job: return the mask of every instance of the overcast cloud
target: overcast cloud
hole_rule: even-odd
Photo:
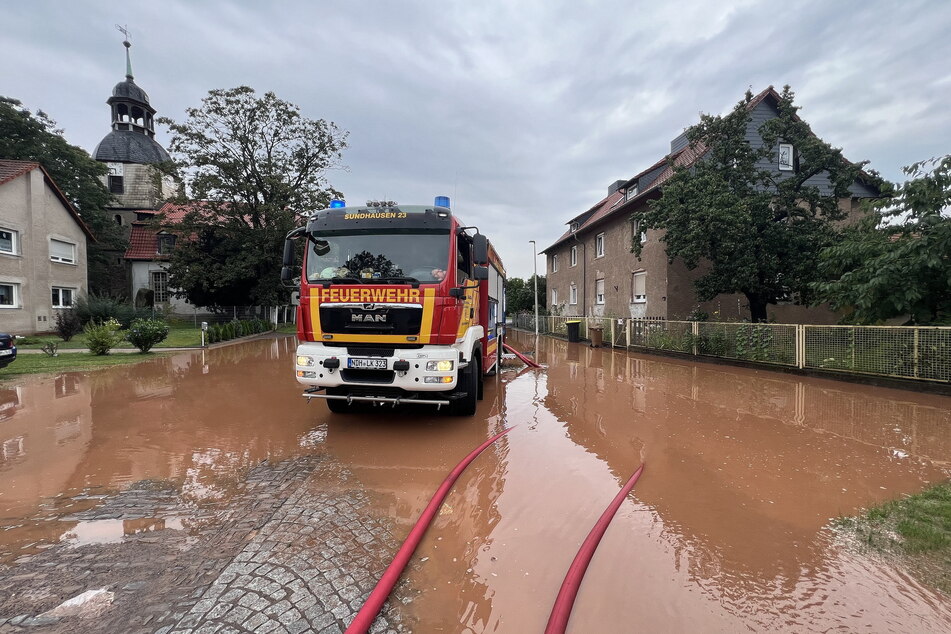
[[[631,2],[529,1],[393,2],[67,2],[35,0],[5,4],[0,15],[0,49],[4,59],[0,93],[46,111],[64,128],[67,139],[91,152],[109,129],[108,95],[124,74],[124,53],[115,23],[127,24],[132,34],[134,75],[160,114],[178,120],[210,90],[245,84],[298,104],[306,116],[331,120],[350,132],[345,171],[331,173],[330,180],[353,204],[384,197],[407,204],[431,202],[434,195],[451,195],[455,212],[490,235],[512,276],[532,274],[531,239],[544,249],[564,231],[564,223],[601,199],[612,181],[628,178],[667,154],[670,140],[704,113],[724,113],[748,90],[790,84],[812,129],[854,161],[867,160],[888,179],[901,179],[901,165],[951,152],[951,43],[951,3],[943,2]],[[167,147],[168,133],[162,128],[157,139]]]

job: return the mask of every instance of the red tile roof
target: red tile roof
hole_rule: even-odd
[[[156,212],[149,210],[139,210],[135,213],[147,213],[153,215],[151,220],[132,221],[129,246],[123,257],[128,260],[169,260],[171,255],[158,253],[158,234],[163,231],[157,224],[174,225],[182,222],[186,214],[192,211],[202,211],[202,202],[192,202],[184,204],[166,203]],[[215,214],[210,209],[206,209],[205,214]]]
[[[95,238],[90,230],[72,204],[66,197],[49,174],[41,164],[37,162],[8,159],[0,159],[0,186],[5,184],[38,168],[44,173],[44,180],[90,240],[96,242]]]

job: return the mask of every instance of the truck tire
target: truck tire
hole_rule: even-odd
[[[340,399],[325,399],[329,410],[333,413],[347,413],[351,410],[346,400]]]
[[[460,373],[458,391],[465,392],[465,396],[451,402],[450,413],[457,416],[470,416],[475,414],[477,406],[479,387],[479,383],[481,380],[481,371],[479,364],[478,357],[474,355],[473,359],[465,369]]]

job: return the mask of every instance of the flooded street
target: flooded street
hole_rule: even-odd
[[[293,376],[294,337],[278,337],[86,373],[24,377],[0,383],[0,593],[0,632],[12,616],[37,614],[92,586],[80,568],[102,561],[96,581],[127,588],[112,608],[137,619],[129,631],[187,632],[207,622],[229,594],[217,585],[240,582],[244,562],[261,562],[276,588],[240,601],[242,619],[270,615],[290,632],[290,607],[312,631],[343,627],[450,469],[485,439],[507,427],[515,428],[473,462],[455,485],[405,574],[387,624],[395,630],[421,632],[542,632],[567,568],[595,520],[642,461],[646,470],[610,525],[587,571],[568,627],[571,632],[689,631],[816,631],[935,632],[951,630],[951,599],[877,560],[852,553],[837,543],[829,521],[951,478],[951,398],[784,374],[641,355],[541,338],[536,356],[544,371],[508,369],[488,381],[475,418],[439,416],[431,409],[371,409],[359,414],[331,415],[322,401],[307,405]],[[138,585],[124,583],[129,569],[164,541],[173,545],[161,553],[196,581],[186,595],[156,602],[155,618],[145,616],[142,597],[159,597],[176,580],[157,581],[143,562]],[[314,577],[298,572],[284,584],[272,569],[281,557],[281,570],[314,565]],[[68,593],[38,571],[46,563],[70,579]],[[509,342],[522,352],[536,347],[533,336],[511,332]],[[198,574],[210,542],[220,563]],[[65,621],[45,624],[50,628],[99,629]],[[287,600],[279,587],[302,584]],[[248,517],[246,532],[231,530]],[[245,583],[257,588],[252,568]]]

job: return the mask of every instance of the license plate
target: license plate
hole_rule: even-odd
[[[348,367],[354,369],[378,369],[383,370],[387,369],[387,359],[359,358],[350,358],[348,361]]]
[[[4,350],[0,350],[0,356],[8,356],[12,354],[13,353],[12,349],[6,349]]]

